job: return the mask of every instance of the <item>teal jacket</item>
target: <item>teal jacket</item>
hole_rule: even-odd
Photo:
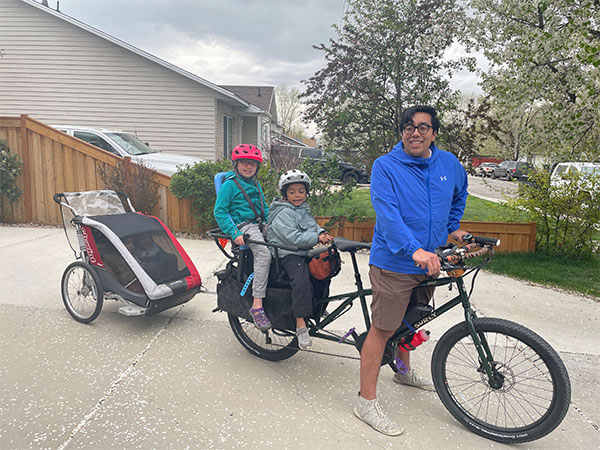
[[[308,250],[318,243],[319,234],[325,230],[319,226],[311,215],[309,207],[306,202],[301,205],[296,207],[286,201],[276,199],[271,204],[267,232],[267,240],[269,243],[282,245],[289,247],[296,247],[298,251],[291,251],[279,249],[277,254],[280,258],[292,254],[306,256]]]
[[[261,202],[264,207],[264,221],[268,216],[268,207],[265,201],[265,197],[259,182],[253,177],[249,179],[243,177],[232,171],[226,175],[225,180],[221,186],[218,193],[213,212],[217,224],[223,233],[229,235],[234,239],[243,234],[236,225],[249,221],[256,221],[256,217],[244,196],[233,180],[236,176],[240,184],[250,198],[257,212],[261,214]]]

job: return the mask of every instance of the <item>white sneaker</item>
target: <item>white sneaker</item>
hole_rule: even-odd
[[[296,333],[298,341],[298,345],[300,349],[310,349],[312,345],[312,341],[307,328],[306,327],[302,327],[302,328],[297,329]]]
[[[381,433],[391,436],[396,436],[401,434],[405,431],[400,426],[390,419],[388,417],[383,411],[377,400],[378,399],[367,400],[360,396],[354,409],[355,416]]]
[[[405,374],[402,374],[399,372],[395,374],[393,379],[395,383],[406,385],[418,388],[423,390],[430,391],[434,391],[435,389],[434,385],[426,378],[417,374],[413,368]]]

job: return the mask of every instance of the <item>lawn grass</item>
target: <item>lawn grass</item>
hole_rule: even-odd
[[[528,253],[496,253],[493,257],[491,262],[485,267],[488,271],[544,285],[552,286],[577,292],[596,297],[600,297],[600,254],[585,260],[577,260],[564,256],[557,256],[545,254],[541,252],[532,252]]]
[[[504,222],[530,222],[531,218],[526,211],[516,210],[505,205],[481,199],[473,196],[468,196],[465,213],[462,219],[469,221]],[[369,189],[354,190],[351,194],[351,198],[342,205],[336,212],[336,216],[375,218],[375,213],[371,203]]]
[[[486,269],[492,272],[536,283],[578,292],[600,298],[600,255],[584,260],[578,260],[563,256],[553,256],[538,252],[529,253],[496,253]],[[462,219],[468,221],[505,222],[532,222],[529,212],[511,208],[505,205],[481,199],[473,196],[468,196],[465,213]],[[337,211],[337,215],[352,217],[367,217],[374,218],[375,214],[370,201],[370,189],[361,189],[352,192],[351,198]]]

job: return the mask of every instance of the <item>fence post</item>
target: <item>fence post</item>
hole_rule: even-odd
[[[23,196],[24,204],[25,222],[28,223],[32,221],[32,210],[31,187],[30,183],[31,179],[30,171],[31,171],[29,146],[27,132],[27,125],[28,115],[20,115],[20,135],[23,164],[24,189]]]

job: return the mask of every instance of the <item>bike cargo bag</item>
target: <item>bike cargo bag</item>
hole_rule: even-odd
[[[217,305],[220,310],[230,313],[238,317],[246,320],[252,323],[252,317],[249,312],[253,302],[252,289],[251,283],[249,283],[243,296],[240,294],[245,285],[233,278],[231,267],[230,266],[216,274],[219,280],[217,287]],[[296,321],[292,312],[291,289],[267,288],[267,292],[266,297],[263,301],[265,312],[273,324],[273,328],[295,330],[296,326]]]

